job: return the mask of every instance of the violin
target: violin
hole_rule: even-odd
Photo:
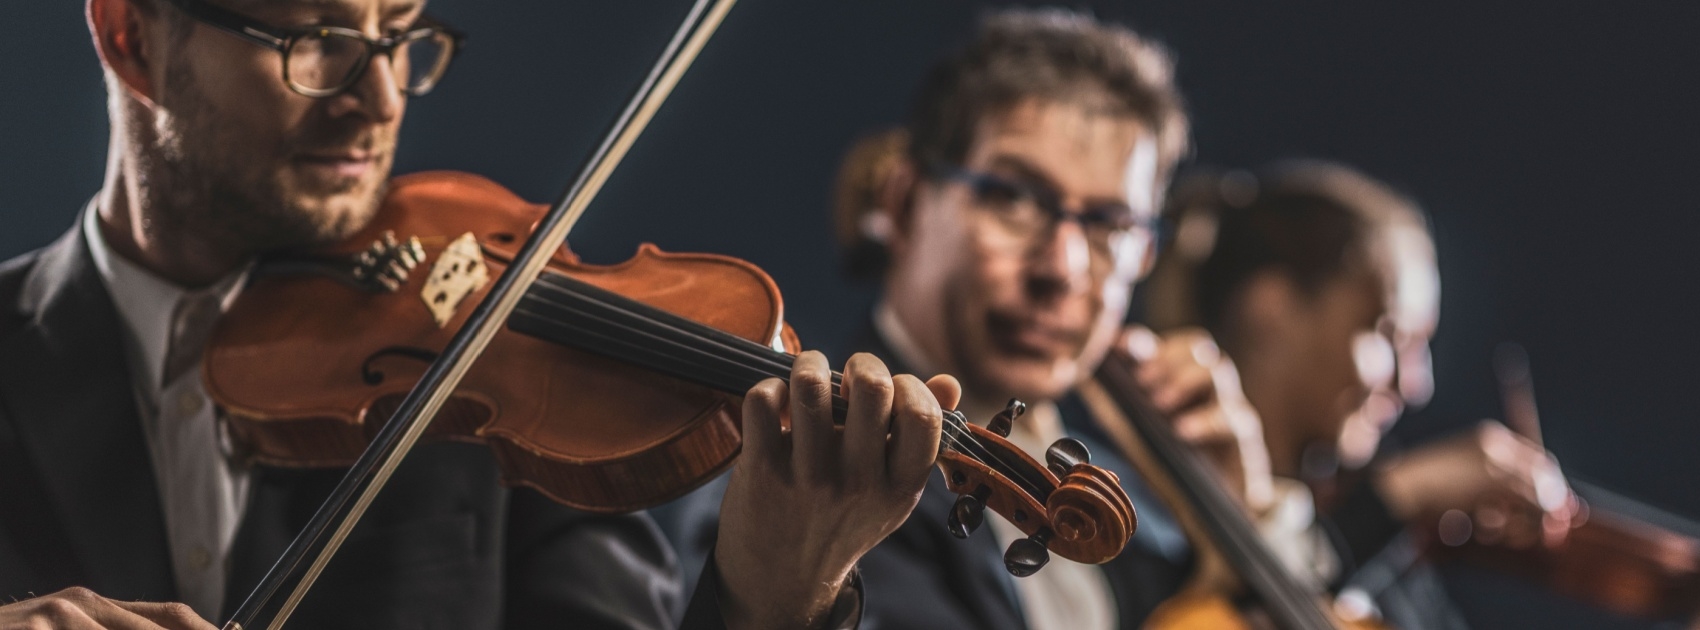
[[[1321,595],[1299,581],[1263,542],[1250,518],[1220,483],[1201,454],[1183,444],[1134,379],[1136,365],[1131,357],[1111,352],[1093,378],[1076,389],[1108,435],[1173,510],[1196,551],[1197,567],[1180,593],[1161,604],[1146,621],[1145,628],[1168,630],[1261,628],[1265,622],[1284,630],[1371,629],[1384,627],[1373,619],[1350,618],[1323,602]],[[1255,613],[1242,609],[1245,594],[1255,601]]]
[[[1426,555],[1437,561],[1466,563],[1515,576],[1562,594],[1626,616],[1650,620],[1695,619],[1700,615],[1700,526],[1606,491],[1571,480],[1571,484],[1581,500],[1578,513],[1561,542],[1554,545],[1512,546],[1475,532],[1469,516],[1457,511],[1425,520],[1433,526],[1416,531]],[[1508,427],[1538,444],[1542,441],[1527,354],[1520,346],[1507,343],[1495,350],[1494,364]]]
[[[572,507],[601,512],[633,511],[682,495],[729,466],[740,447],[739,397],[764,378],[789,376],[797,340],[784,323],[782,303],[774,281],[752,264],[723,256],[666,253],[647,245],[631,260],[614,266],[584,265],[564,247],[565,236],[730,8],[732,0],[698,0],[656,65],[566,192],[553,207],[531,204],[483,177],[456,173],[428,173],[395,178],[369,226],[341,244],[264,261],[210,338],[202,367],[208,393],[226,412],[229,431],[250,461],[285,467],[348,467],[350,471],[224,628],[281,627],[407,452],[422,437],[476,442],[491,447],[506,483],[530,487]],[[1026,532],[1006,560],[1012,571],[1037,571],[1053,552],[1076,561],[1101,564],[1119,554],[1136,526],[1135,513],[1113,474],[1089,465],[1081,452],[1040,465],[1002,437],[945,411],[937,462],[956,488]],[[835,372],[833,407],[840,423],[847,407]]]
[[[1458,562],[1514,576],[1558,593],[1622,615],[1654,621],[1695,619],[1700,613],[1700,537],[1657,524],[1651,508],[1572,481],[1576,491],[1588,501],[1561,543],[1554,546],[1515,547],[1494,539],[1477,535],[1452,536],[1444,532],[1452,519],[1434,519],[1435,527],[1420,530],[1426,555],[1438,562]]]
[[[610,267],[582,263],[565,247],[556,251],[476,365],[472,366],[424,435],[433,438],[483,443],[491,448],[508,484],[530,487],[568,506],[595,512],[626,512],[657,505],[690,491],[729,466],[740,447],[739,397],[762,379],[788,376],[798,340],[783,320],[782,299],[773,280],[751,263],[722,255],[668,253],[645,244],[632,259]],[[204,362],[209,395],[224,407],[230,431],[252,462],[281,467],[349,467],[461,324],[488,287],[488,279],[511,265],[518,235],[527,233],[545,210],[479,175],[430,171],[396,178],[375,218],[362,232],[320,253],[264,263],[211,338]],[[1104,562],[1117,554],[1132,532],[1134,516],[1112,473],[1073,460],[1045,467],[955,411],[946,413],[939,458],[953,484],[1034,536],[1050,539],[1054,552],[1081,562]],[[1007,410],[991,425],[1008,425]],[[845,402],[835,397],[834,410],[842,415]]]

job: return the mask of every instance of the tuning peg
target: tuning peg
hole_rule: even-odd
[[[1090,462],[1090,453],[1087,447],[1075,438],[1065,437],[1058,440],[1049,447],[1046,452],[1046,457],[1048,468],[1059,477],[1065,476],[1076,464],[1086,464]]]
[[[988,422],[987,429],[1002,437],[1008,437],[1011,431],[1014,420],[1024,414],[1027,406],[1021,401],[1011,398],[1004,409],[997,414]]]
[[[985,502],[990,497],[991,491],[987,486],[981,485],[973,493],[960,495],[947,517],[947,525],[950,532],[957,538],[964,539],[973,533],[984,521]]]
[[[960,495],[956,501],[947,518],[948,529],[952,535],[960,539],[964,539],[970,536],[984,522],[984,511],[985,507],[983,501],[973,495]]]
[[[1033,575],[1048,563],[1050,555],[1046,547],[1050,531],[1042,529],[1030,537],[1014,541],[1009,546],[1004,556],[1004,563],[1007,570],[1016,577],[1025,577]]]

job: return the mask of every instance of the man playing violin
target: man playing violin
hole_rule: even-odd
[[[75,227],[54,244],[0,265],[0,598],[0,628],[204,628],[239,605],[341,476],[342,470],[286,470],[247,465],[203,392],[199,357],[209,331],[242,288],[253,261],[264,254],[335,242],[366,225],[382,198],[408,97],[425,94],[441,79],[461,37],[422,14],[422,1],[402,0],[88,0],[86,18],[108,82],[111,135],[105,182]],[[595,516],[560,507],[529,490],[501,488],[490,454],[469,444],[423,444],[404,462],[291,620],[300,627],[663,627],[684,613],[687,627],[820,627],[855,625],[861,608],[857,558],[899,525],[919,496],[939,443],[941,400],[954,404],[955,381],[893,376],[872,356],[853,357],[845,370],[849,431],[833,430],[828,366],[818,353],[804,353],[787,383],[772,378],[751,389],[744,403],[746,449],[731,478],[715,557],[686,609],[670,552],[645,516]]]
[[[905,131],[871,141],[854,152],[840,183],[838,226],[860,231],[848,244],[854,266],[874,261],[885,287],[870,329],[856,345],[919,374],[952,373],[963,378],[963,409],[970,419],[989,418],[1012,397],[1029,404],[1008,438],[1043,462],[1047,447],[1065,435],[1087,443],[1094,463],[1117,473],[1139,512],[1138,531],[1121,555],[1099,568],[1054,558],[1034,575],[1012,579],[999,557],[1022,533],[998,519],[964,541],[946,535],[956,499],[936,474],[908,522],[864,559],[863,569],[870,578],[868,620],[881,628],[1103,629],[1139,627],[1156,605],[1178,590],[1190,567],[1191,553],[1177,526],[1110,443],[1072,391],[1110,352],[1135,352],[1143,360],[1139,379],[1182,436],[1212,457],[1230,488],[1260,514],[1270,502],[1269,477],[1256,417],[1239,397],[1231,365],[1215,357],[1207,337],[1160,339],[1123,324],[1133,287],[1155,259],[1157,209],[1166,180],[1186,145],[1187,125],[1166,54],[1125,28],[1060,10],[1010,10],[989,15],[975,40],[928,73]],[[707,525],[685,510],[683,549]]]
[[[865,347],[917,372],[960,375],[969,418],[1014,397],[1029,404],[1009,438],[1039,458],[1056,439],[1072,436],[1088,444],[1095,463],[1118,473],[1140,513],[1139,531],[1121,556],[1098,568],[1058,559],[1034,576],[1011,579],[997,560],[1016,534],[998,523],[965,541],[950,540],[940,532],[955,500],[936,475],[908,523],[868,555],[863,568],[882,582],[870,588],[870,619],[888,627],[1132,629],[1181,585],[1190,556],[1173,520],[1101,433],[1071,391],[1111,352],[1138,352],[1143,360],[1139,380],[1181,434],[1213,456],[1228,484],[1253,507],[1267,504],[1267,473],[1254,417],[1239,399],[1230,367],[1199,350],[1208,340],[1176,339],[1156,342],[1123,326],[1133,286],[1155,260],[1157,210],[1167,179],[1186,146],[1187,124],[1166,53],[1129,30],[1076,14],[1045,10],[1008,12],[988,17],[974,42],[934,66],[912,105],[905,158],[884,179],[872,222],[888,253],[882,294]]]

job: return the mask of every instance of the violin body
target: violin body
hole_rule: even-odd
[[[1457,546],[1447,545],[1429,531],[1425,553],[1438,562],[1459,562],[1509,574],[1622,615],[1652,620],[1693,619],[1700,614],[1700,541],[1624,514],[1606,512],[1592,508],[1558,546],[1518,548],[1472,538]]]
[[[232,434],[256,463],[290,467],[342,467],[350,465],[468,316],[547,208],[525,201],[491,181],[470,174],[438,172],[397,177],[370,227],[316,256],[327,261],[366,259],[365,271],[269,272],[262,266],[210,340],[204,366],[207,391],[225,409]],[[492,340],[485,359],[471,367],[427,432],[428,437],[485,443],[493,449],[507,483],[532,487],[569,506],[596,512],[624,512],[654,505],[686,493],[728,466],[741,444],[738,397],[505,329]],[[646,244],[633,259],[614,266],[585,265],[563,247],[554,254],[545,273],[565,275],[758,343],[796,351],[796,342],[783,323],[781,298],[774,281],[752,263],[709,254],[668,254]],[[373,290],[356,284],[386,274],[396,287]],[[412,267],[394,261],[418,253]],[[385,235],[392,235],[397,248],[385,248]]]

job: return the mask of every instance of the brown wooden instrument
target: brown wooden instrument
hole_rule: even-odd
[[[565,504],[590,511],[621,512],[652,506],[686,493],[728,466],[740,448],[738,397],[762,379],[788,376],[797,340],[783,324],[781,295],[770,277],[747,261],[711,254],[673,254],[645,245],[633,259],[612,267],[583,264],[562,247],[487,348],[485,360],[471,368],[425,435],[490,445],[509,483],[531,487]],[[488,179],[462,173],[438,172],[397,177],[372,224],[349,240],[310,257],[293,257],[264,264],[213,335],[205,360],[208,392],[224,408],[233,433],[258,463],[290,467],[350,466],[442,348],[488,289],[486,280],[509,265],[518,235],[528,233],[547,208],[526,202]],[[1001,438],[951,412],[940,447],[940,465],[962,492],[983,494],[983,503],[1065,557],[1099,563],[1116,556],[1132,533],[1135,517],[1113,474],[1080,462],[1044,467]]]
[[[1511,546],[1502,541],[1475,535],[1450,540],[1438,533],[1443,521],[1437,518],[1435,527],[1423,529],[1426,553],[1437,562],[1459,562],[1515,576],[1563,595],[1621,614],[1650,620],[1695,619],[1700,613],[1700,538],[1656,524],[1653,519],[1633,515],[1647,509],[1622,499],[1607,499],[1610,503],[1599,502],[1611,494],[1577,485],[1578,494],[1596,499],[1584,505],[1584,514],[1575,521],[1563,541],[1555,545]]]
[[[740,447],[739,396],[762,379],[788,376],[798,341],[783,321],[782,299],[772,279],[749,262],[712,254],[670,254],[646,244],[633,259],[612,267],[582,264],[565,248],[558,249],[486,350],[485,359],[469,369],[425,435],[488,444],[510,484],[532,487],[567,505],[598,512],[632,511],[660,503],[690,491],[729,465]],[[267,261],[222,321],[210,342],[204,363],[208,392],[225,410],[231,431],[255,462],[284,467],[339,467],[353,464],[486,292],[489,277],[507,271],[520,235],[528,234],[546,210],[479,176],[440,171],[397,177],[376,217],[359,235],[321,252]],[[1011,571],[1030,573],[1046,563],[1049,551],[1079,562],[1102,563],[1118,555],[1135,528],[1135,515],[1114,474],[1073,459],[1042,466],[1002,438],[948,411],[938,459],[953,487],[1013,522],[1031,538],[1011,547]]]
[[[728,11],[733,0],[698,0],[655,66],[570,187],[553,206],[534,205],[475,175],[433,173],[395,179],[375,219],[352,239],[322,251],[268,259],[212,336],[204,364],[205,382],[254,460],[277,466],[349,466],[349,471],[271,571],[226,624],[226,630],[282,626],[407,452],[424,435],[489,443],[510,483],[530,486],[570,505],[598,511],[633,510],[679,496],[726,467],[740,446],[736,398],[763,379],[789,377],[796,342],[784,328],[780,298],[772,280],[751,264],[720,256],[665,254],[646,246],[632,261],[610,267],[583,266],[564,248],[564,238]],[[971,425],[958,412],[946,412],[938,460],[949,474],[1028,534],[1012,569],[1038,569],[1050,549],[1081,562],[1103,562],[1119,553],[1134,529],[1132,507],[1111,474],[1078,461],[1042,468],[1000,437]],[[833,404],[841,418],[846,402],[835,393]]]
[[[1580,511],[1561,542],[1554,545],[1510,546],[1505,541],[1474,533],[1467,514],[1438,515],[1428,521],[1432,526],[1418,530],[1428,555],[1439,562],[1462,562],[1517,576],[1553,591],[1623,615],[1653,620],[1694,619],[1700,614],[1700,527],[1637,502],[1572,480],[1572,485],[1582,500]],[[1509,427],[1539,444],[1542,440],[1527,354],[1516,344],[1504,344],[1496,351],[1494,363]]]
[[[1092,379],[1077,390],[1109,436],[1172,509],[1196,552],[1197,568],[1180,593],[1163,603],[1146,622],[1146,628],[1167,630],[1248,629],[1269,625],[1286,630],[1314,630],[1340,628],[1381,628],[1373,619],[1345,619],[1323,601],[1323,594],[1298,581],[1263,542],[1250,518],[1221,484],[1201,454],[1183,444],[1160,413],[1150,404],[1134,377],[1136,364],[1126,355],[1111,352]],[[1248,595],[1253,606],[1242,606]]]

